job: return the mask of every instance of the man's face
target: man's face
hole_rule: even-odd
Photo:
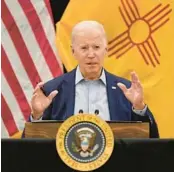
[[[105,57],[107,47],[105,38],[101,31],[96,29],[90,29],[92,30],[87,30],[79,31],[75,36],[73,41],[72,50],[74,56],[78,62],[82,74],[86,74],[90,76],[95,75],[100,72],[103,65],[104,59],[104,55]]]

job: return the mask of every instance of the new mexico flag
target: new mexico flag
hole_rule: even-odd
[[[161,138],[165,138],[174,137],[174,30],[174,1],[170,0],[154,0],[152,1],[140,0],[76,0],[71,0],[68,5],[61,19],[57,24],[56,44],[63,63],[68,71],[69,71],[75,67],[77,63],[72,56],[70,47],[71,39],[71,28],[78,22],[84,20],[95,20],[103,24],[107,34],[109,44],[108,45],[108,55],[105,59],[105,68],[110,72],[123,77],[130,79],[130,72],[134,70],[139,76],[144,88],[145,96],[145,100],[153,113],[159,128]]]

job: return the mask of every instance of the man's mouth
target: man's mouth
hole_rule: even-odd
[[[97,63],[93,63],[92,62],[88,63],[85,64],[89,65],[97,65]]]

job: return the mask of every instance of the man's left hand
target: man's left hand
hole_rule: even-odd
[[[116,84],[119,86],[119,87],[123,92],[125,96],[132,104],[134,108],[135,109],[140,110],[144,109],[145,105],[144,101],[143,88],[136,73],[135,72],[131,72],[131,87],[127,89],[125,85],[121,83]]]

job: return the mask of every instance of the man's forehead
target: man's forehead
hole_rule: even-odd
[[[101,41],[103,38],[104,42],[108,42],[106,40],[105,30],[104,32],[103,26],[96,22],[90,22],[86,21],[88,22],[83,22],[79,24],[78,24],[73,28],[72,37],[72,41],[74,44],[74,41],[79,44],[81,42],[85,43],[85,41],[89,43],[95,43],[99,44],[99,43],[103,44],[103,41]]]
[[[98,30],[79,30],[81,31],[77,32],[76,33],[74,36],[74,40],[78,41],[79,42],[94,42],[92,43],[97,42],[95,43],[99,42],[97,43],[101,42],[101,39],[104,39],[104,35]]]
[[[93,38],[97,37],[101,37],[103,34],[100,29],[96,28],[83,28],[76,30],[76,32],[74,34],[75,38],[76,36],[85,37],[95,37]]]
[[[104,32],[104,30],[103,26],[99,23],[95,21],[83,21],[75,25],[72,32],[75,32],[79,30],[90,30],[94,29],[101,30]]]
[[[93,45],[102,45],[104,42],[104,37],[103,37],[100,35],[88,35],[90,36],[86,35],[77,35],[74,40],[75,44],[78,44],[79,46],[84,45],[90,44]]]

